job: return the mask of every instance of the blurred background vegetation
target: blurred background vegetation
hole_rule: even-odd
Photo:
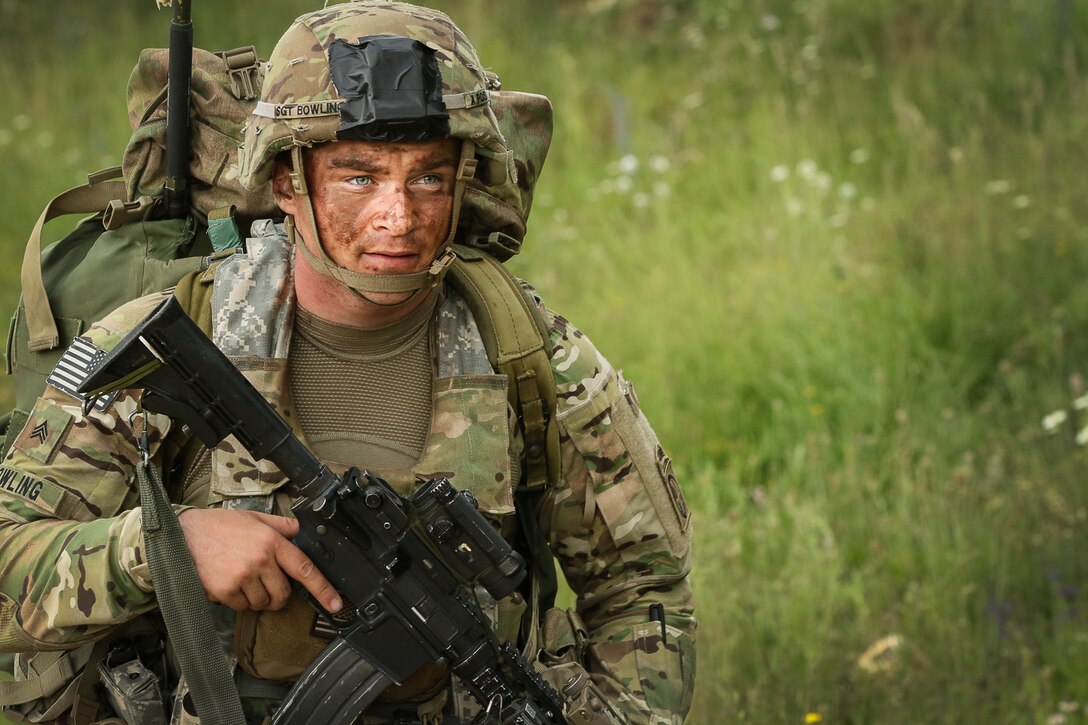
[[[1085,445],[1088,440],[1088,200],[1084,187],[1088,125],[1088,4],[1077,0],[517,0],[436,0],[465,30],[508,89],[544,92],[556,106],[556,134],[517,271],[535,282],[552,307],[571,317],[639,387],[640,399],[674,457],[695,516],[697,594],[700,614],[699,683],[690,723],[1088,722],[1088,666]],[[118,163],[127,135],[124,82],[140,48],[165,44],[169,18],[149,0],[33,3],[0,0],[0,97],[7,99],[0,121],[0,280],[0,309],[15,309],[22,245],[45,201],[94,170]],[[196,5],[196,44],[214,50],[254,43],[264,56],[293,17],[316,4],[270,0]]]

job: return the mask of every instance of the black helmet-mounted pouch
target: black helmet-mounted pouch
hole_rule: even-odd
[[[354,44],[341,39],[334,40],[329,49],[329,65],[333,82],[344,101],[341,106],[341,125],[336,137],[342,140],[352,139],[376,141],[423,141],[446,137],[450,134],[449,114],[442,100],[442,81],[434,49],[416,40],[397,36],[363,36]]]

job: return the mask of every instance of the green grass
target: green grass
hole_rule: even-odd
[[[1088,16],[1079,4],[1050,0],[871,0],[862,4],[843,0],[562,0],[551,4],[444,2],[509,88],[547,93],[557,109],[555,144],[541,182],[524,253],[513,266],[535,282],[549,303],[579,324],[632,381],[678,466],[696,518],[696,585],[700,614],[699,685],[690,722],[803,723],[807,713],[844,723],[1081,722],[1088,702],[1085,449],[1073,438],[1088,418],[1073,402],[1085,394],[1088,371],[1088,208],[1083,185],[1088,133]],[[126,136],[123,82],[139,48],[164,42],[167,19],[150,4],[64,3],[60,22],[44,7],[0,1],[0,16],[10,41],[0,48],[0,87],[16,108],[0,117],[0,211],[3,217],[0,306],[16,304],[19,251],[42,203],[88,171],[117,162]],[[300,6],[272,2],[198,8],[198,45],[214,48],[256,42],[263,54]],[[893,634],[899,644],[871,662],[862,653]],[[1069,418],[1050,433],[1040,420],[1058,409]]]

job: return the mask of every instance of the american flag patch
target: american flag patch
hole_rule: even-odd
[[[78,392],[78,388],[86,381],[90,374],[107,353],[82,338],[76,338],[60,359],[47,380],[48,384],[80,400],[86,400],[85,396]],[[112,403],[117,396],[117,392],[96,396],[93,408],[103,413]]]

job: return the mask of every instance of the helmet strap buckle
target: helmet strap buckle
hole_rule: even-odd
[[[469,180],[475,178],[476,171],[478,166],[478,159],[474,156],[462,159],[456,175],[456,180],[461,181]]]
[[[444,252],[435,259],[429,267],[428,273],[431,277],[431,287],[437,285],[442,278],[446,269],[455,261],[456,255],[452,248],[447,246]]]
[[[308,195],[308,189],[305,178],[305,174],[302,156],[302,148],[298,144],[291,147],[292,170],[288,173],[291,182],[293,191],[297,194]]]

